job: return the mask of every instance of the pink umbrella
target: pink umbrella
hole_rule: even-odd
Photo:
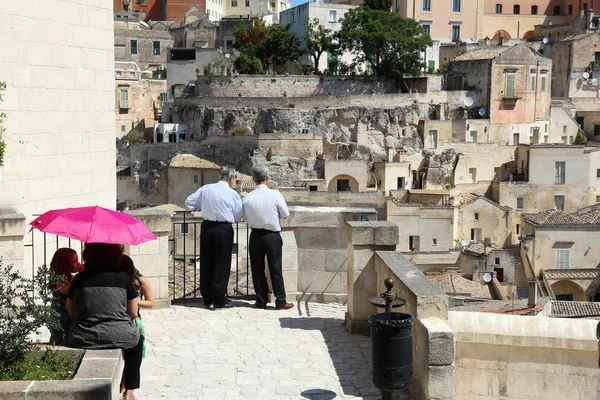
[[[145,224],[128,214],[107,209],[102,207],[94,206],[88,207],[71,208],[51,210],[43,214],[30,223],[32,227],[44,232],[79,240],[88,243],[105,243],[135,245],[157,239]]]

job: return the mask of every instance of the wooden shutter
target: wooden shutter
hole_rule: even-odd
[[[515,97],[515,75],[506,75],[506,86],[505,97],[509,97],[510,98]]]

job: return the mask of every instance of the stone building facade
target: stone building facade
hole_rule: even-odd
[[[512,220],[513,216],[512,209],[494,202],[483,196],[475,196],[470,200],[465,202],[457,208],[457,218],[455,226],[455,238],[461,243],[478,242],[482,242],[487,238],[497,247],[502,248],[512,243],[512,228],[513,224]]]

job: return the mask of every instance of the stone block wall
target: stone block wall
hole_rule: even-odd
[[[23,256],[24,258],[24,249],[23,245],[24,233],[26,229],[26,222],[24,214],[10,213],[8,214],[0,214],[0,260],[4,266],[9,265],[13,265],[14,270],[22,274],[24,273]]]
[[[503,315],[484,313],[450,311],[448,322],[454,332],[456,343],[456,376],[454,382],[454,395],[456,399],[556,399],[596,400],[600,385],[597,361],[598,357],[597,342],[595,335],[597,321],[593,320]]]
[[[215,77],[208,83],[203,77],[196,82],[196,93],[203,96],[214,97],[231,97],[235,98],[239,96],[246,97],[307,97],[315,95],[379,94],[390,93],[398,93],[397,89],[392,81],[362,77],[330,76],[304,76],[300,75],[286,76],[247,75],[234,77]]]
[[[152,232],[157,236],[157,240],[151,241],[135,246],[126,246],[125,253],[129,255],[133,260],[136,267],[150,283],[153,291],[155,308],[170,306],[169,283],[169,234],[171,231],[171,216],[165,211],[153,210],[130,211],[131,215],[145,223]]]
[[[343,302],[347,294],[348,247],[346,237],[346,221],[358,221],[362,218],[375,220],[378,216],[374,209],[331,207],[314,207],[290,206],[290,215],[286,220],[282,220],[283,258],[283,272],[287,295],[295,295],[299,301],[330,301]]]

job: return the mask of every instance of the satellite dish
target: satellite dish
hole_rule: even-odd
[[[474,101],[472,98],[468,97],[467,96],[464,100],[464,102],[465,106],[469,107],[473,105]]]
[[[225,53],[225,58],[229,59],[230,58],[230,54],[228,52],[226,55]]]
[[[483,278],[484,282],[488,283],[492,281],[492,274],[488,272],[486,273],[484,273]]]
[[[583,76],[584,79],[588,79],[590,76],[591,75],[587,72],[583,72],[582,76]]]
[[[478,114],[481,116],[485,116],[486,114],[486,110],[484,108],[480,108],[478,111]]]

